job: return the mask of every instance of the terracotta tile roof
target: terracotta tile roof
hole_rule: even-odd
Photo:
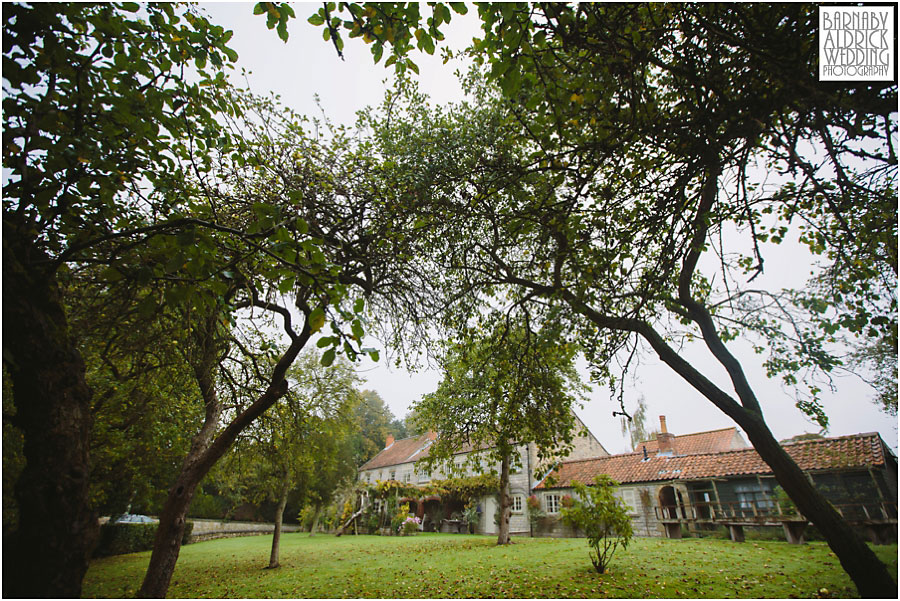
[[[740,448],[749,447],[735,427],[730,427],[711,431],[675,436],[673,442],[674,453],[680,455],[699,454],[720,452]],[[642,446],[646,446],[648,453],[656,453],[658,449],[658,441],[654,439],[637,443],[635,450],[640,451]]]
[[[431,441],[426,433],[417,437],[397,440],[389,447],[383,450],[367,462],[358,468],[358,471],[387,467],[416,461],[428,455]],[[470,444],[464,444],[462,448],[453,454],[456,455],[472,452],[476,448]],[[481,445],[480,449],[488,449],[490,445]]]
[[[771,469],[762,460],[753,448],[714,453],[661,457],[652,453],[645,462],[642,453],[621,454],[608,457],[566,462],[561,463],[552,474],[556,481],[551,487],[545,481],[534,487],[538,489],[570,487],[572,480],[590,484],[596,475],[607,474],[619,483],[630,483],[672,480],[687,480],[742,475],[771,474]],[[884,445],[878,433],[866,433],[825,439],[805,441],[781,445],[802,469],[809,471],[885,464]]]
[[[427,447],[430,446],[430,440],[427,433],[419,436],[405,439],[397,440],[390,446],[383,450],[374,457],[360,467],[359,470],[363,470],[383,467],[401,464],[416,460],[427,455]]]

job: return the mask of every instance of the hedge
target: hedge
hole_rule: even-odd
[[[108,523],[101,526],[100,531],[99,541],[94,551],[94,557],[101,557],[138,552],[152,549],[157,528],[157,523],[124,523],[120,524]],[[185,529],[182,539],[182,546],[189,543],[193,527],[193,522],[188,521],[185,525]]]

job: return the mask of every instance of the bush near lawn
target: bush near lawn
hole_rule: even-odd
[[[93,557],[101,557],[133,553],[152,549],[158,524],[152,523],[107,523],[101,525],[98,543],[94,550]],[[186,522],[184,534],[182,538],[182,545],[187,545],[190,539],[193,527],[193,522]]]
[[[496,537],[447,534],[421,534],[415,537],[335,536],[292,533],[281,536],[281,569],[267,570],[271,536],[246,537],[195,543],[182,550],[169,592],[169,597],[190,598],[443,598],[474,597],[551,598],[726,598],[855,597],[857,592],[834,556],[822,542],[798,546],[768,541],[737,543],[712,539],[634,539],[628,549],[615,557],[607,574],[598,575],[590,564],[586,539],[513,538],[513,545],[497,547]],[[141,582],[151,554],[145,552],[95,560],[88,571],[82,592],[85,597],[133,597]],[[897,577],[897,545],[873,547]]]

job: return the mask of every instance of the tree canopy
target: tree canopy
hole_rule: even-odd
[[[569,453],[575,434],[574,408],[583,397],[584,388],[572,363],[578,348],[562,336],[560,329],[553,327],[553,314],[532,320],[518,315],[492,314],[472,330],[462,332],[448,349],[444,365],[444,376],[436,391],[425,396],[413,406],[418,423],[438,433],[438,437],[430,447],[428,456],[420,460],[427,470],[444,464],[449,470],[458,469],[453,459],[458,452],[468,451],[465,465],[495,471],[495,465],[500,464],[500,531],[497,544],[509,544],[509,476],[511,468],[528,469],[517,449],[527,443],[526,453],[530,453],[532,443],[536,448],[538,460],[546,462]]]

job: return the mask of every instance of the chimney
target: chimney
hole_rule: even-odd
[[[436,440],[437,436],[436,432],[432,430],[429,430],[427,434],[427,438],[432,441]]]
[[[657,436],[658,450],[658,454],[669,455],[674,454],[674,435],[667,431],[665,416],[660,416],[660,431]]]
[[[385,449],[389,448],[390,447],[394,444],[395,440],[393,435],[389,433],[386,440],[386,444]]]

